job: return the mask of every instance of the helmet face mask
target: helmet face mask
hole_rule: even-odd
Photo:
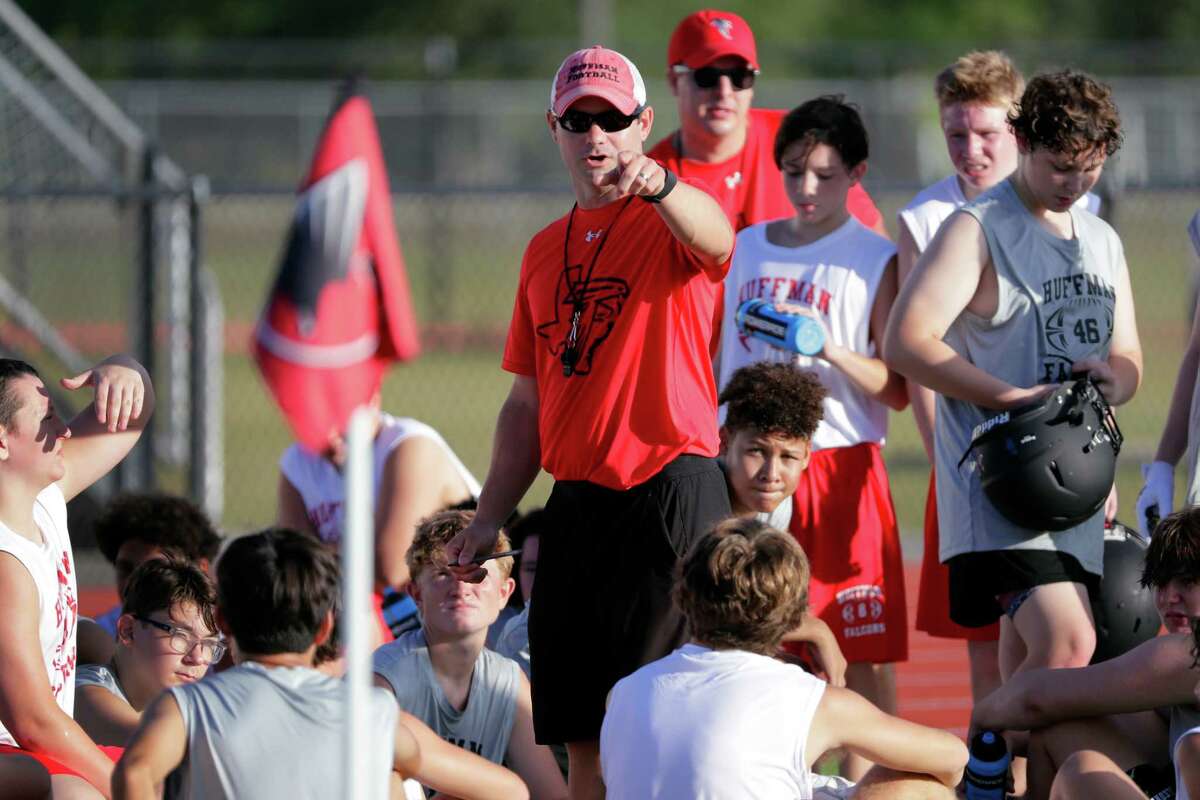
[[[1054,390],[1040,402],[989,418],[975,429],[972,443],[963,460],[973,455],[984,492],[997,511],[1012,523],[1033,532],[1064,530],[1086,521],[1102,508],[1113,483],[1117,456],[1123,439],[1111,410],[1093,381],[1085,377]]]

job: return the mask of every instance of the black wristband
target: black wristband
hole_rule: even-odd
[[[673,191],[678,181],[677,177],[671,170],[664,168],[664,182],[662,188],[655,195],[638,195],[642,200],[649,203],[659,203]]]

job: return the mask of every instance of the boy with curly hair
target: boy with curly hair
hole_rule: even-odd
[[[812,763],[829,749],[842,747],[880,763],[859,786],[853,797],[951,798],[968,754],[956,736],[889,716],[852,691],[831,687],[796,667],[771,658],[784,635],[798,625],[806,613],[810,565],[794,538],[754,518],[738,517],[720,523],[694,545],[676,568],[673,600],[687,620],[691,640],[681,648],[619,681],[613,689],[601,733],[601,761],[609,800],[691,797],[828,798],[848,796],[845,781],[812,775]]]
[[[900,410],[908,401],[903,379],[885,364],[877,353],[897,289],[895,245],[855,220],[844,208],[848,191],[866,175],[870,139],[857,109],[839,96],[823,96],[808,101],[789,112],[780,125],[773,150],[794,215],[741,230],[726,284],[719,385],[725,387],[736,368],[759,361],[787,362],[814,372],[828,391],[822,417],[812,435],[812,456],[785,511],[790,517],[781,527],[794,534],[813,564],[812,608],[833,630],[849,662],[847,684],[886,710],[895,709],[893,663],[907,659],[907,618],[899,535],[882,451],[889,408]],[[739,333],[734,321],[739,304],[759,297],[813,319],[826,332],[821,350],[811,355],[795,355]],[[846,764],[850,778],[861,777],[868,765],[853,758]]]
[[[1000,665],[1003,678],[1028,668],[1081,666],[1089,662],[1096,643],[1088,598],[1102,575],[1104,510],[1068,530],[1052,532],[1019,528],[983,498],[977,464],[960,460],[970,444],[972,429],[994,412],[1034,403],[1075,373],[1088,372],[1113,406],[1129,401],[1141,381],[1142,360],[1129,277],[1120,240],[1109,225],[1075,204],[1098,181],[1106,159],[1121,146],[1121,121],[1109,88],[1083,73],[1068,71],[1034,77],[1008,120],[1018,142],[1018,164],[1015,173],[952,215],[942,226],[901,291],[885,338],[884,353],[892,367],[938,394],[934,438],[940,560],[949,566],[950,617],[962,626],[982,627],[1001,619]]]

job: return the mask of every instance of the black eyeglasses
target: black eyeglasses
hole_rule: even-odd
[[[697,87],[703,89],[710,89],[718,85],[719,81],[722,76],[728,77],[733,87],[738,90],[744,90],[754,86],[759,70],[744,66],[721,69],[713,66],[707,66],[694,70],[683,65],[675,65],[672,70],[677,74],[685,74],[690,73]]]
[[[555,119],[563,129],[573,133],[587,133],[595,123],[603,132],[615,132],[627,129],[638,117],[642,109],[640,108],[632,115],[626,115],[615,109],[610,109],[594,114],[573,109],[569,109]]]
[[[169,645],[172,651],[181,655],[185,655],[198,645],[200,649],[200,660],[205,663],[212,664],[220,660],[226,651],[226,646],[220,639],[202,638],[195,637],[191,632],[179,627],[138,615],[131,615],[138,621],[155,628],[169,635]]]

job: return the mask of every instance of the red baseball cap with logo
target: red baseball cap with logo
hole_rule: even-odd
[[[561,116],[572,103],[584,97],[598,97],[607,101],[623,114],[632,115],[645,106],[647,97],[645,84],[636,66],[622,54],[598,45],[571,53],[561,64],[551,85],[550,98],[550,110],[556,116]]]
[[[682,64],[692,69],[701,68],[724,56],[736,56],[744,59],[751,68],[759,69],[755,40],[751,29],[743,18],[734,13],[715,10],[703,10],[694,13],[683,19],[672,34],[668,47],[668,66]]]

